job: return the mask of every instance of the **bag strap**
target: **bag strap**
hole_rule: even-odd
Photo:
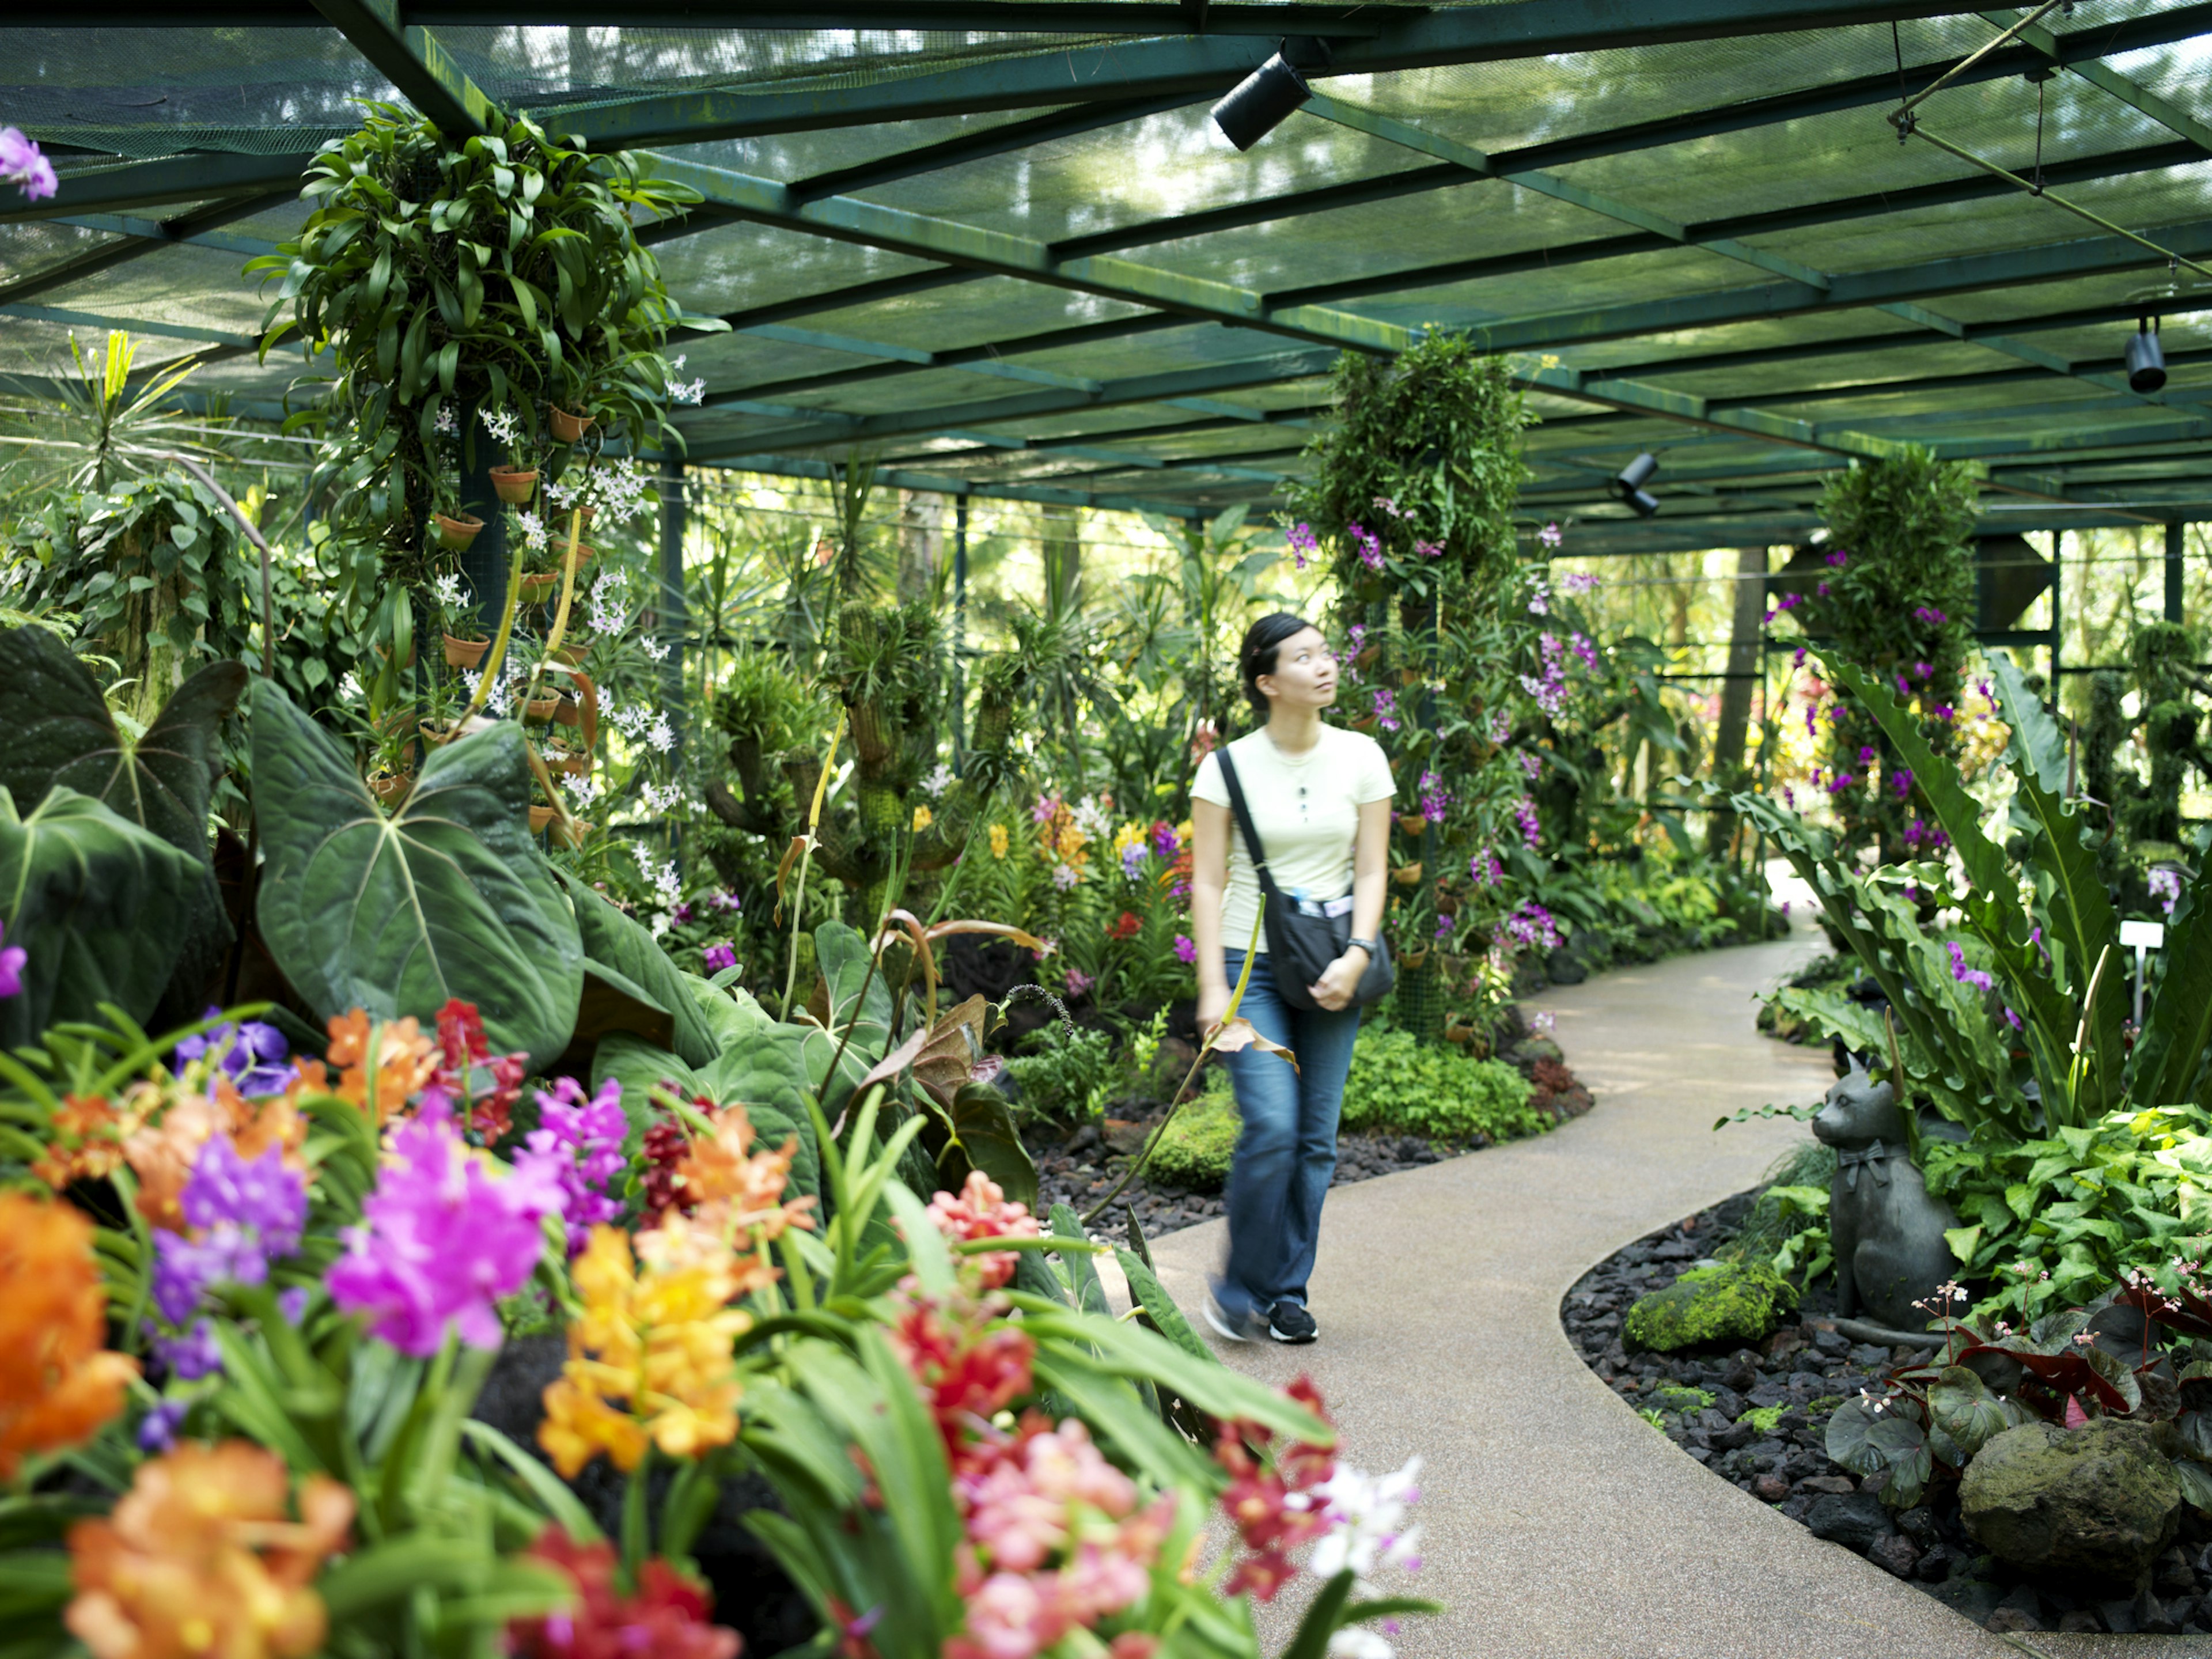
[[[1225,744],[1216,750],[1216,757],[1229,797],[1231,806],[1253,863],[1256,877],[1271,914],[1279,907],[1279,896],[1269,868],[1262,843],[1257,833],[1233,761]]]

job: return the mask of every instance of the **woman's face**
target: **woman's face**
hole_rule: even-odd
[[[1338,665],[1322,633],[1310,626],[1283,641],[1277,649],[1273,672],[1257,677],[1256,685],[1273,707],[1320,709],[1333,706],[1337,696]]]

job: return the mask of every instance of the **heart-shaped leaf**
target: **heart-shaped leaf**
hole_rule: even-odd
[[[948,1115],[954,1136],[938,1156],[938,1176],[948,1190],[959,1191],[970,1169],[980,1170],[1000,1187],[1007,1199],[1034,1207],[1038,1194],[1036,1166],[1023,1145],[1006,1097],[991,1085],[969,1083],[957,1091]]]
[[[574,1037],[579,1043],[620,1030],[632,1032],[673,1050],[692,1066],[704,1066],[714,1058],[720,1048],[684,977],[649,932],[590,887],[563,872],[556,872],[571,901],[585,957],[586,986]]]
[[[538,1069],[562,1054],[574,1029],[582,985],[583,954],[573,909],[526,827],[531,774],[520,728],[507,721],[435,750],[400,811],[388,820],[336,744],[273,685],[258,691],[253,711],[254,805],[267,857],[257,913],[264,942],[292,985],[323,1018],[359,1006],[384,1018],[412,1015],[428,1026],[449,998],[477,1006],[495,1052],[525,1051]]]
[[[0,1000],[0,1048],[28,1045],[54,1021],[100,1019],[99,1004],[112,1002],[136,1021],[151,1015],[174,968],[185,939],[175,920],[199,902],[211,902],[215,878],[204,863],[88,797],[64,786],[52,789],[27,817],[19,817],[10,792],[0,787],[0,914],[7,945],[25,950],[22,994]]]

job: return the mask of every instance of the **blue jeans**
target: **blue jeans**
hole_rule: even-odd
[[[1232,1317],[1266,1313],[1279,1300],[1305,1304],[1322,1203],[1336,1164],[1336,1137],[1343,1091],[1360,1022],[1360,1011],[1293,1010],[1279,999],[1267,953],[1258,954],[1239,1012],[1261,1035],[1293,1050],[1299,1069],[1295,1072],[1281,1057],[1249,1048],[1224,1055],[1243,1121],[1227,1189],[1229,1243],[1224,1272],[1213,1282],[1216,1298]],[[1243,951],[1224,951],[1225,972],[1233,987],[1243,968]]]

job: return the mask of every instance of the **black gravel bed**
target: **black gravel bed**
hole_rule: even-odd
[[[1878,1499],[1879,1480],[1861,1483],[1825,1454],[1825,1429],[1833,1405],[1863,1389],[1881,1392],[1882,1374],[1908,1359],[1925,1363],[1936,1351],[1859,1344],[1833,1330],[1832,1279],[1824,1278],[1789,1323],[1755,1347],[1663,1353],[1627,1352],[1620,1332],[1637,1297],[1669,1285],[1682,1271],[1712,1255],[1735,1235],[1758,1195],[1754,1188],[1638,1240],[1583,1275],[1560,1304],[1563,1328],[1586,1364],[1633,1407],[1659,1412],[1662,1430],[1689,1456],[1838,1547],[1850,1549],[1992,1631],[2212,1634],[2212,1523],[2185,1506],[2179,1542],[2157,1562],[2152,1583],[2132,1598],[2111,1599],[2111,1590],[2072,1594],[2045,1576],[2031,1580],[1984,1554],[1960,1525],[1955,1484],[1936,1484],[1921,1506],[1893,1514]],[[1666,1390],[1697,1388],[1714,1397],[1710,1406]]]
[[[1039,1178],[1038,1214],[1047,1214],[1055,1202],[1066,1202],[1080,1215],[1087,1214],[1121,1178],[1129,1158],[1110,1149],[1096,1124],[1085,1127],[1059,1146],[1031,1148]],[[1122,1236],[1131,1210],[1148,1239],[1224,1214],[1224,1194],[1190,1189],[1139,1176],[1092,1224],[1098,1235]],[[1340,1136],[1333,1187],[1431,1164],[1488,1146],[1486,1137],[1470,1143],[1436,1141],[1412,1135],[1346,1134]]]

